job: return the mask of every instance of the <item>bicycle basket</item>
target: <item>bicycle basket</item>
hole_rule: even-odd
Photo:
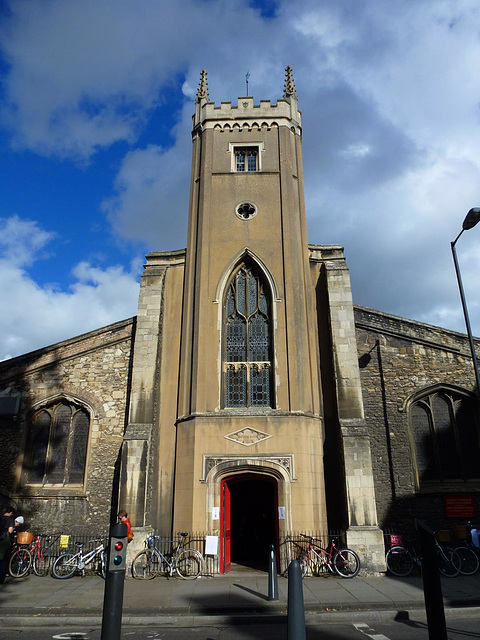
[[[20,532],[18,533],[17,534],[17,543],[23,545],[30,545],[34,538],[34,534],[30,532]]]

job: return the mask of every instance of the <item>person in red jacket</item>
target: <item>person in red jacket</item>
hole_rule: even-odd
[[[127,525],[127,538],[129,544],[132,539],[133,539],[134,535],[131,529],[131,522],[128,517],[128,513],[124,510],[120,510],[118,513],[118,518],[119,522],[122,522]]]

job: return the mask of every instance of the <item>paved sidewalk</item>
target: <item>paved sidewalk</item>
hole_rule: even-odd
[[[268,602],[268,577],[266,573],[256,573],[209,577],[202,577],[193,581],[186,581],[176,578],[156,578],[150,581],[139,581],[127,577],[125,584],[123,614],[124,624],[174,624],[178,626],[188,623],[203,624],[207,618],[210,622],[227,621],[231,623],[255,614],[257,622],[262,617],[270,619],[285,616],[288,596],[288,580],[278,577],[279,601]],[[0,626],[11,626],[31,620],[36,624],[79,624],[87,619],[93,624],[98,624],[102,614],[104,581],[97,577],[76,577],[66,580],[57,580],[51,577],[41,578],[31,575],[23,579],[7,579],[4,585],[0,585]],[[424,603],[421,577],[416,575],[405,578],[387,576],[343,579],[332,576],[304,579],[303,584],[306,615],[330,614],[341,611],[388,611],[394,612],[424,608]],[[480,606],[480,574],[473,576],[461,576],[451,579],[441,578],[445,607]]]

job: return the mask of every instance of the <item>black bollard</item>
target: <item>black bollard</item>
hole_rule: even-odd
[[[101,640],[120,640],[123,603],[124,584],[126,568],[127,530],[127,525],[124,523],[118,523],[111,529],[110,534],[107,562],[107,570],[105,586],[102,619]]]
[[[440,576],[438,566],[435,537],[433,532],[423,520],[416,520],[416,525],[420,540],[422,560],[422,574],[428,631],[429,640],[447,640],[447,632]]]
[[[268,585],[268,601],[276,601],[279,599],[278,594],[277,567],[276,555],[275,546],[271,543],[269,553],[269,562]]]
[[[293,560],[290,564],[288,570],[288,602],[287,609],[288,613],[287,634],[287,640],[306,640],[305,615],[304,609],[303,592],[302,577],[300,564],[297,560]]]

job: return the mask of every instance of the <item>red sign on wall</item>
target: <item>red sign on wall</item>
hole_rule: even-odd
[[[444,500],[445,516],[448,518],[476,518],[476,504],[474,495],[470,494],[444,494]]]

